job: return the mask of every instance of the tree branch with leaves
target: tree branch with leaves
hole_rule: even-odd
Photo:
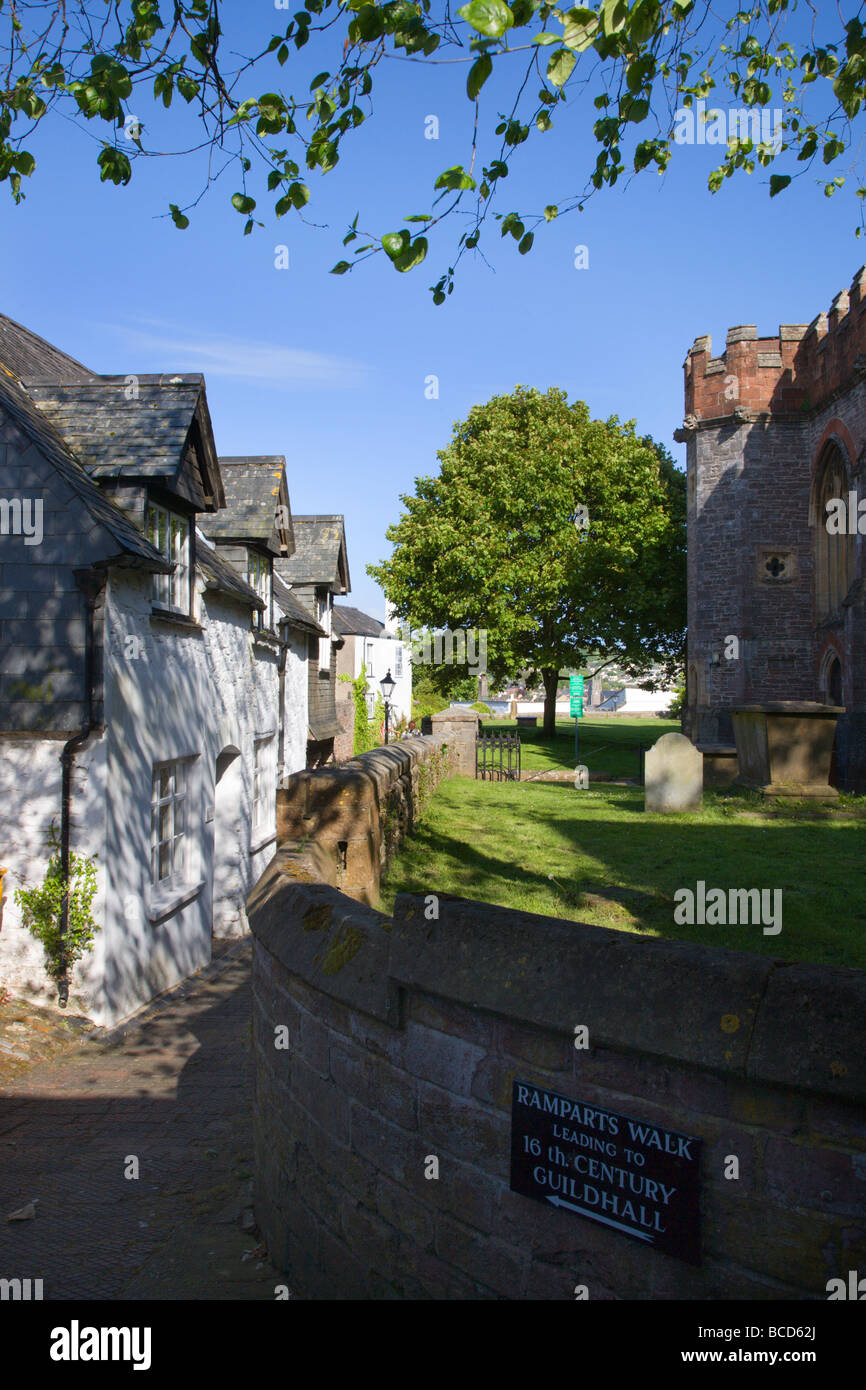
[[[101,181],[128,185],[137,161],[172,156],[194,161],[194,175],[179,175],[177,200],[165,212],[182,231],[210,186],[234,175],[230,198],[247,235],[263,224],[256,214],[267,196],[275,217],[303,215],[311,197],[308,172],[329,173],[341,158],[347,137],[373,116],[374,81],[382,62],[466,67],[467,156],[439,173],[432,182],[430,211],[407,213],[400,228],[363,234],[355,213],[343,239],[353,258],[338,260],[332,272],[343,275],[371,256],[384,256],[402,273],[426,259],[434,229],[453,226],[449,265],[430,288],[437,305],[453,290],[457,265],[496,229],[526,255],[543,224],[580,210],[601,190],[649,168],[664,174],[677,147],[676,116],[716,96],[754,113],[782,110],[778,139],[741,131],[731,137],[707,184],[715,192],[733,175],[772,167],[768,192],[774,198],[797,177],[814,176],[825,197],[834,196],[849,176],[833,172],[847,154],[859,184],[859,153],[855,147],[866,88],[866,39],[859,5],[817,8],[806,0],[763,0],[746,8],[688,0],[616,0],[564,10],[535,0],[470,0],[456,12],[427,0],[305,0],[277,32],[264,31],[249,55],[227,46],[219,0],[128,0],[111,4],[98,0],[0,0],[0,177],[18,203],[35,172],[38,135],[65,120],[99,131],[96,163]],[[513,161],[526,144],[567,125],[573,148],[591,132],[597,152],[572,187],[540,191],[536,208],[509,208],[506,183]],[[185,113],[171,122],[183,140],[173,149],[153,145],[148,113],[180,103]],[[492,112],[486,97],[494,73],[511,85],[504,111]],[[857,186],[859,236],[866,187]],[[281,85],[287,69],[293,89]]]

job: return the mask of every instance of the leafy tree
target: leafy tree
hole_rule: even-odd
[[[487,665],[494,680],[524,667],[542,676],[545,692],[544,731],[554,731],[556,691],[561,670],[579,665],[583,653],[600,648],[627,668],[644,670],[653,662],[674,671],[683,654],[685,622],[685,479],[662,446],[635,433],[634,422],[591,420],[587,406],[554,387],[545,393],[519,386],[512,395],[494,397],[454,426],[450,446],[439,453],[440,475],[416,479],[415,495],[400,498],[407,510],[385,534],[395,547],[390,560],[367,568],[402,618],[414,626],[487,629]]]
[[[330,172],[340,159],[346,137],[371,117],[374,80],[382,60],[466,64],[467,155],[434,178],[430,210],[404,216],[405,225],[383,234],[360,232],[356,213],[344,238],[355,259],[384,254],[401,273],[424,261],[432,228],[457,213],[463,226],[449,267],[431,288],[436,304],[453,290],[455,267],[493,225],[525,255],[544,223],[583,207],[588,197],[625,176],[648,169],[664,172],[680,139],[677,121],[715,99],[750,116],[718,142],[726,147],[708,181],[714,192],[733,174],[773,166],[768,192],[774,197],[796,177],[814,174],[828,198],[846,183],[829,168],[850,151],[859,159],[857,123],[866,93],[866,32],[856,7],[816,6],[803,0],[760,0],[743,9],[729,0],[614,0],[562,10],[536,0],[469,0],[455,12],[430,0],[301,0],[290,17],[288,0],[274,0],[280,27],[264,26],[254,52],[237,54],[244,37],[222,31],[224,8],[215,0],[43,0],[0,0],[0,175],[17,203],[36,168],[37,132],[69,120],[101,131],[96,161],[101,180],[125,186],[138,160],[175,154],[197,157],[195,181],[165,213],[180,230],[212,182],[232,174],[231,202],[250,234],[261,197],[271,198],[276,217],[303,212],[311,196],[306,171]],[[565,121],[585,90],[595,101],[590,121],[596,149],[571,189],[540,191],[536,208],[510,207],[503,186],[517,152]],[[155,144],[151,134],[172,104],[171,148]],[[570,150],[590,148],[587,131],[571,126]],[[779,110],[784,117],[769,139],[759,117]],[[491,109],[487,84],[496,72],[497,109]],[[332,271],[342,275],[358,261],[339,260]],[[286,67],[293,91],[281,86]],[[433,69],[444,83],[448,69]]]
[[[435,683],[432,677],[433,668],[427,666],[413,665],[412,676],[412,717],[418,723],[424,717],[447,707],[449,701]]]
[[[478,695],[478,676],[468,675],[466,666],[455,662],[421,661],[423,642],[418,633],[412,632],[412,647],[419,649],[419,659],[412,659],[413,698],[426,699],[432,696],[443,697],[437,707],[442,709],[451,701],[474,701]],[[430,643],[430,656],[435,658],[432,637]]]

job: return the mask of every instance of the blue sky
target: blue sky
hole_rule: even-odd
[[[384,534],[418,475],[437,471],[436,453],[472,405],[520,384],[562,387],[598,415],[634,419],[682,461],[685,449],[670,438],[683,416],[682,362],[696,334],[712,333],[715,352],[722,352],[727,327],[746,322],[771,335],[781,322],[808,322],[847,286],[866,254],[853,232],[857,201],[843,192],[825,199],[815,170],[770,202],[767,170],[728,181],[716,196],[705,190],[714,150],[681,146],[664,178],[649,171],[592,199],[585,211],[539,228],[532,253],[521,258],[512,239],[489,238],[491,264],[465,257],[454,294],[437,309],[427,289],[447,266],[458,233],[445,225],[421,268],[400,276],[381,257],[342,277],[330,276],[347,222],[360,209],[360,226],[378,235],[401,227],[405,214],[430,212],[432,180],[442,168],[465,161],[472,109],[463,92],[466,67],[380,63],[374,118],[351,137],[336,171],[312,177],[307,226],[291,214],[277,222],[261,201],[263,227],[243,238],[242,220],[228,203],[238,178],[228,174],[191,213],[192,226],[180,233],[162,213],[200,183],[202,166],[162,159],[140,162],[127,189],[98,183],[96,135],[59,121],[30,144],[39,162],[23,205],[3,208],[4,311],[103,373],[203,370],[219,452],[285,454],[293,511],[345,514],[354,605],[382,617],[382,596],[364,569],[389,553]],[[592,93],[555,116],[556,130],[521,147],[501,210],[533,211],[581,186],[597,152],[590,128]],[[242,14],[249,47],[271,32],[271,11],[250,6]],[[145,109],[146,145],[169,139],[169,116]],[[289,61],[281,76],[286,88],[306,88]],[[289,246],[289,270],[274,269],[275,246]],[[425,140],[425,116],[438,116],[440,139]],[[574,248],[588,247],[589,269],[574,269]],[[439,399],[425,398],[425,379],[439,377]],[[511,85],[503,78],[488,84],[493,101]],[[280,81],[275,65],[258,91]],[[298,68],[315,71],[315,53]]]

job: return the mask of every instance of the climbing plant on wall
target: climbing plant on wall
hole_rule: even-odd
[[[52,821],[46,844],[51,852],[45,878],[40,886],[16,889],[14,897],[21,910],[24,925],[43,946],[48,974],[59,984],[64,974],[70,974],[74,964],[92,945],[95,934],[100,928],[92,916],[91,907],[98,886],[95,859],[70,852],[70,871],[68,879],[64,878],[61,865],[61,848],[55,825]],[[65,935],[60,935],[64,900],[68,895],[68,909]]]

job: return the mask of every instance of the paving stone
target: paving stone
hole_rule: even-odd
[[[0,1225],[0,1277],[43,1277],[45,1299],[271,1299],[280,1280],[255,1232],[241,1230],[240,1217],[248,1206],[253,1146],[249,941],[222,953],[212,965],[111,1033],[94,1034],[63,1054],[17,1070],[5,1082],[0,1163],[0,1217],[38,1197],[34,1221]],[[139,1159],[139,1178],[123,1177],[128,1155]]]

